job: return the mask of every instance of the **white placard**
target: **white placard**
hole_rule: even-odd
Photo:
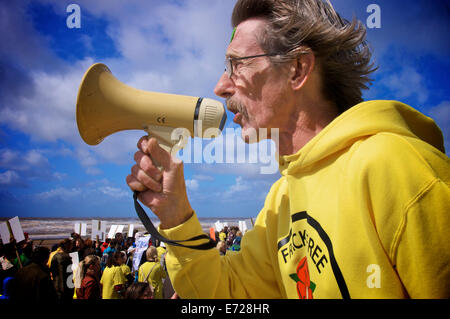
[[[87,226],[87,224],[86,223],[82,223],[81,225],[80,236],[86,236]]]
[[[133,255],[133,272],[138,270],[140,261],[143,253],[147,250],[150,237],[151,236],[141,236],[143,237],[139,237],[136,241],[136,249]]]
[[[106,221],[92,220],[92,225],[91,238],[92,240],[96,240],[96,236],[100,237],[99,238],[99,241],[105,241],[106,231]]]
[[[10,242],[10,233],[6,222],[2,222],[4,223],[0,223],[0,233],[3,244],[6,244]]]
[[[128,233],[127,237],[135,237],[133,236],[134,228],[134,224],[130,224],[129,226]]]
[[[126,225],[118,225],[117,230],[116,228],[115,234],[118,233],[122,233],[125,226]]]
[[[245,220],[241,221],[239,221],[239,230],[244,234],[248,229],[247,224]]]
[[[224,227],[222,223],[218,220],[214,225],[215,225],[215,227],[216,231],[220,232]]]
[[[107,238],[113,238],[118,227],[118,225],[112,225],[109,231]]]
[[[91,223],[91,240],[96,240],[96,236],[99,236],[99,240],[101,240],[102,236],[100,229],[100,224],[98,220],[92,220]]]
[[[74,270],[78,267],[79,261],[79,259],[78,252],[71,252],[73,253],[69,253],[70,258],[71,256],[72,262],[72,271],[76,271]]]
[[[106,221],[100,221],[100,229],[106,236],[107,223]]]
[[[79,223],[75,223],[74,226],[74,231],[76,234],[80,234],[81,224]]]
[[[13,218],[9,220],[9,221],[13,235],[17,243],[21,241],[25,240],[25,237],[18,217],[17,216]]]

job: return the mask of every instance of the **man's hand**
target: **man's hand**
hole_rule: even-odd
[[[145,136],[139,140],[137,145],[139,149],[135,154],[134,159],[137,163],[131,169],[131,174],[127,176],[126,181],[131,190],[140,192],[138,198],[142,203],[151,209],[160,220],[160,227],[163,229],[172,228],[185,222],[192,216],[193,212],[187,197],[182,161],[173,157],[167,152],[159,146],[156,139]],[[159,170],[155,165],[160,165],[163,170]],[[152,161],[152,157],[157,164]]]

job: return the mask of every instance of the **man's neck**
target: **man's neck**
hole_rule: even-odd
[[[288,125],[287,129],[280,130],[279,143],[279,155],[289,155],[297,153],[302,148],[312,139],[318,134],[332,121],[338,116],[337,108],[328,102],[322,102],[310,103],[305,103],[306,107],[301,107],[296,108],[297,112],[292,117],[291,125]]]

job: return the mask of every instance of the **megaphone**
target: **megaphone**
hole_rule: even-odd
[[[95,63],[84,74],[78,92],[76,108],[76,114],[78,129],[83,140],[90,145],[97,145],[106,137],[118,131],[138,129],[146,132],[157,139],[161,147],[173,155],[187,143],[186,136],[195,137],[205,137],[205,132],[212,129],[216,130],[218,135],[222,130],[226,121],[226,113],[223,103],[212,99],[146,91],[133,88],[121,82],[115,78],[107,66],[100,63]],[[180,133],[181,128],[185,134]]]

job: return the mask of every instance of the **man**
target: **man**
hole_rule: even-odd
[[[356,20],[351,23],[343,21],[328,2],[317,0],[238,0],[233,12],[232,24],[236,29],[226,54],[227,67],[216,86],[215,93],[226,99],[228,109],[235,114],[234,121],[241,126],[244,140],[259,128],[279,128],[279,165],[282,176],[272,187],[253,228],[242,239],[240,252],[220,257],[217,250],[198,251],[181,247],[169,246],[166,262],[175,289],[182,298],[446,298],[450,295],[450,248],[448,238],[450,203],[450,162],[444,152],[442,133],[433,121],[406,105],[393,101],[378,101],[362,102],[361,94],[373,69],[370,63],[370,52],[365,45],[365,27]],[[142,138],[138,143],[139,150],[127,182],[131,189],[140,191],[139,200],[151,209],[161,221],[159,229],[162,235],[175,241],[192,238],[202,233],[202,229],[186,195],[182,163],[162,150],[154,139]],[[148,154],[164,167],[162,174],[153,164]]]
[[[71,274],[68,270],[69,266],[72,264],[72,260],[69,254],[72,250],[72,241],[67,238],[60,242],[61,251],[55,254],[52,258],[50,265],[50,270],[53,282],[59,301],[69,301],[73,299],[74,289],[68,286],[68,279]]]

